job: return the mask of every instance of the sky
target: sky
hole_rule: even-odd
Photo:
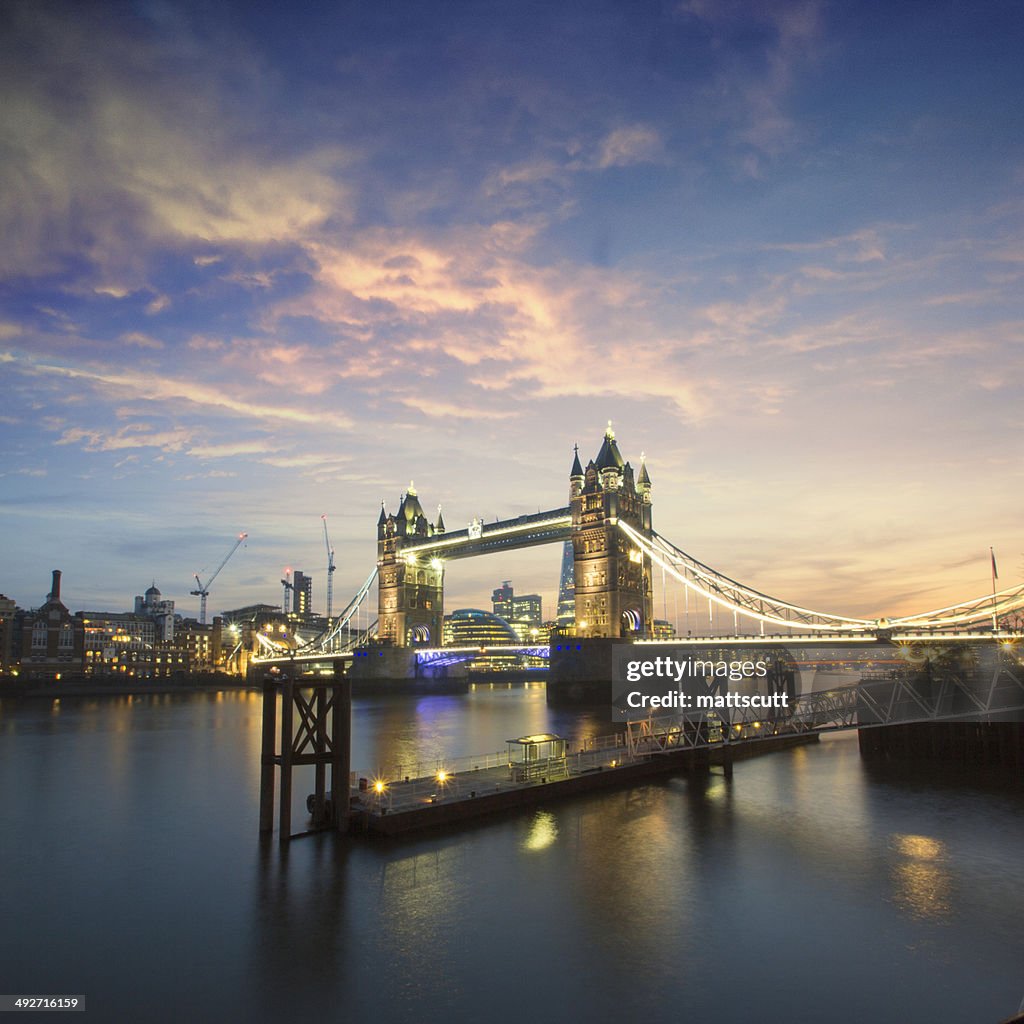
[[[208,578],[243,530],[249,534],[211,588],[210,611],[279,600],[285,565],[314,576],[314,607],[324,609],[324,513],[336,551],[335,610],[372,570],[380,501],[392,511],[411,480],[430,514],[440,503],[448,529],[564,505],[574,442],[584,462],[596,456],[608,420],[632,465],[647,454],[657,531],[690,554],[756,589],[811,608],[851,615],[909,614],[989,592],[991,545],[1003,587],[1024,577],[1022,430],[1024,423],[1024,8],[1015,0],[915,3],[722,0],[279,4],[5,2],[0,14],[0,590],[24,607],[39,606],[58,567],[69,608],[124,610],[152,581],[187,614],[197,614],[193,572]],[[551,547],[454,563],[447,572],[446,608],[485,606],[499,582],[555,600],[560,550]]]

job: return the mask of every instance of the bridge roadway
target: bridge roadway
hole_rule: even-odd
[[[907,644],[915,642],[1018,641],[1018,634],[971,631],[942,631],[922,629],[905,629],[897,631],[870,630],[828,634],[791,632],[787,633],[691,636],[660,639],[621,640],[621,643],[635,646],[639,656],[650,647],[677,648],[730,648],[806,646],[815,647],[845,646],[866,648],[882,640],[898,644]],[[420,665],[436,665],[468,660],[475,656],[491,653],[515,653],[531,657],[550,658],[551,644],[504,644],[481,647],[415,647],[416,659]],[[317,664],[328,665],[338,661],[350,664],[354,657],[354,650],[329,651],[309,650],[309,644],[297,650],[287,651],[267,641],[267,655],[252,658],[252,664],[262,667],[297,665],[311,667]],[[575,638],[569,637],[553,644],[559,651],[573,647],[579,651]]]

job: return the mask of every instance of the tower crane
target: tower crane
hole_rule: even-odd
[[[292,572],[292,568],[284,568],[284,577],[280,581],[283,586],[283,598],[282,609],[283,613],[287,615],[290,611],[290,593],[294,591],[294,585],[290,579]]]
[[[218,567],[205,584],[200,579],[197,573],[193,574],[197,584],[197,588],[189,593],[194,596],[200,596],[200,624],[206,624],[207,602],[210,587],[216,578],[237,549],[247,538],[248,534],[243,532],[238,537],[235,543]]]
[[[326,615],[329,621],[332,616],[333,586],[333,576],[335,569],[334,554],[334,550],[330,543],[329,538],[327,524],[327,514],[321,516],[323,527],[325,545],[328,559],[327,566],[327,582]]]

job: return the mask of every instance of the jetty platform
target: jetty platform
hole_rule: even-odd
[[[745,737],[743,742],[723,742],[644,750],[631,747],[621,734],[590,741],[573,751],[525,760],[512,760],[507,750],[438,764],[432,771],[421,765],[395,777],[360,777],[350,792],[350,833],[396,836],[523,808],[602,789],[631,786],[653,777],[682,772],[707,772],[717,765],[731,777],[733,762],[818,741],[818,733],[767,733],[761,736]],[[558,737],[536,737],[542,744]]]

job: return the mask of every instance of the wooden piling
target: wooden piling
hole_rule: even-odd
[[[264,677],[260,791],[260,834],[272,833],[274,827],[275,767],[280,768],[280,789],[278,797],[278,820],[279,840],[284,843],[291,839],[293,773],[296,766],[311,765],[314,770],[314,792],[311,806],[313,830],[330,828],[342,832],[347,831],[350,813],[351,729],[351,683],[344,673],[344,666],[336,663],[332,679],[277,674]],[[281,697],[280,733],[277,729],[277,698]]]
[[[294,720],[294,684],[290,678],[283,678],[281,685],[282,699],[280,772],[279,825],[279,840],[286,843],[291,837],[292,771],[292,762],[294,746],[293,724]]]
[[[263,709],[261,755],[260,808],[260,834],[272,833],[274,825],[274,792],[276,757],[275,752],[277,689],[273,677],[265,676],[263,682]]]
[[[333,704],[331,746],[332,815],[334,828],[340,832],[347,832],[349,825],[350,811],[351,733],[351,681],[345,674],[343,664],[336,662],[333,668],[333,685],[332,692]]]

